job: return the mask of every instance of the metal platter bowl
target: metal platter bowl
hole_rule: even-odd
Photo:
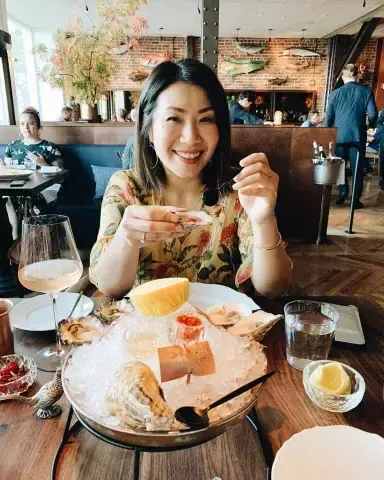
[[[250,411],[254,405],[263,386],[259,386],[252,390],[253,397],[247,402],[237,411],[211,424],[206,428],[198,430],[189,430],[162,432],[152,432],[123,428],[119,425],[113,427],[103,424],[100,418],[95,418],[85,410],[82,406],[78,405],[72,396],[70,390],[69,382],[65,374],[67,368],[72,357],[70,353],[64,362],[62,378],[63,388],[66,396],[68,400],[72,405],[77,415],[80,419],[103,437],[130,447],[148,448],[149,449],[156,448],[164,450],[181,449],[195,446],[206,442],[224,433],[238,424]]]

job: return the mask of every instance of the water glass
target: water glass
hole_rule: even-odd
[[[287,361],[294,369],[303,370],[308,363],[317,360],[326,360],[328,356],[335,333],[336,325],[339,318],[339,314],[333,307],[328,304],[314,301],[303,301],[299,300],[288,303],[284,308],[285,318],[286,346]]]

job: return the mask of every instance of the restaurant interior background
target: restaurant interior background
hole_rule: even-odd
[[[33,105],[40,113],[47,138],[62,146],[64,151],[85,156],[86,169],[90,169],[92,149],[97,146],[98,165],[118,166],[117,150],[122,151],[127,139],[135,131],[132,123],[117,124],[112,120],[118,109],[136,107],[144,81],[151,69],[144,63],[157,55],[166,55],[177,60],[187,56],[201,59],[202,2],[194,0],[150,0],[139,9],[147,24],[134,48],[122,48],[118,55],[114,55],[118,68],[98,103],[99,125],[90,123],[92,114],[85,102],[78,104],[39,78],[42,61],[30,51],[42,41],[49,49],[54,46],[53,35],[57,29],[65,29],[70,19],[79,16],[87,29],[98,22],[95,0],[39,0],[33,3],[26,0],[1,0],[0,29],[11,33],[12,46],[7,46],[16,123],[20,113],[26,105]],[[359,36],[363,24],[384,16],[384,2],[379,0],[291,0],[244,0],[232,1],[220,0],[217,71],[231,104],[245,88],[255,90],[258,96],[252,110],[271,121],[276,110],[283,111],[283,125],[294,127],[301,125],[300,116],[314,108],[325,114],[328,94],[332,91],[336,68],[348,49]],[[279,144],[278,132],[261,127],[233,127],[234,143],[267,151],[280,174],[281,196],[279,222],[289,241],[289,252],[295,263],[294,279],[296,291],[310,294],[341,293],[361,294],[369,290],[384,305],[384,288],[381,281],[384,248],[383,193],[377,186],[378,160],[372,159],[374,172],[365,177],[364,210],[355,213],[354,223],[357,234],[353,236],[345,233],[348,223],[349,205],[334,206],[335,191],[334,187],[328,222],[327,236],[331,246],[314,246],[319,223],[322,192],[321,187],[313,184],[311,167],[306,162],[310,160],[312,140],[321,133],[306,132],[307,140],[296,136],[305,134],[293,129],[288,141]],[[372,35],[364,36],[358,45],[361,50],[355,63],[359,66],[360,82],[373,87],[378,109],[384,108],[384,24],[379,21]],[[87,256],[97,228],[99,209],[87,206],[79,213],[78,204],[71,220],[77,241]],[[226,71],[226,60],[259,61],[264,67],[252,73],[231,77]],[[4,87],[4,72],[0,70],[0,126],[11,124]],[[59,119],[62,105],[73,105],[76,122],[63,124]],[[17,127],[3,127],[0,144],[5,144],[17,137]],[[83,242],[76,224],[83,223],[81,216],[92,219],[92,226],[81,226],[80,231],[88,230],[92,239]],[[284,51],[292,48],[309,50],[320,56],[304,56],[284,55]],[[261,51],[253,53],[238,49],[240,43],[243,47],[258,45]],[[321,141],[326,144],[334,135],[324,132]],[[298,208],[303,213],[300,218],[294,213]],[[305,189],[308,199],[300,196]],[[279,152],[272,151],[273,142]],[[257,136],[249,132],[258,131]]]

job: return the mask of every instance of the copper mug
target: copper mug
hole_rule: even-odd
[[[14,353],[14,340],[13,333],[11,328],[10,319],[10,312],[13,307],[13,302],[7,299],[0,299],[0,356],[9,355]]]

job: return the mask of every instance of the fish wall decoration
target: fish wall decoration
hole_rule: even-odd
[[[264,68],[269,63],[270,59],[265,61],[243,60],[237,60],[231,56],[230,58],[221,60],[221,66],[224,73],[232,77],[232,81],[237,75],[248,74],[253,73]]]
[[[239,51],[246,53],[247,55],[251,55],[258,54],[264,51],[267,48],[264,46],[259,46],[255,44],[250,44],[238,43],[237,42],[236,47]]]
[[[276,85],[279,86],[283,85],[288,81],[288,77],[284,78],[276,77],[275,78],[269,79],[268,82],[269,83],[272,85]]]
[[[153,68],[163,62],[168,61],[174,61],[174,59],[171,52],[169,50],[165,53],[152,53],[142,56],[140,60],[140,63],[144,66],[148,67]]]
[[[294,60],[286,65],[285,66],[286,69],[291,70],[297,71],[308,68],[311,66],[311,60],[308,58],[304,60],[304,63],[302,59],[300,59]]]
[[[289,56],[308,57],[321,57],[321,54],[318,53],[307,49],[301,48],[292,48],[284,50],[281,56]]]
[[[138,82],[143,80],[148,77],[149,73],[148,71],[142,70],[137,69],[132,71],[127,74],[127,78],[132,81],[134,82]]]
[[[128,44],[124,43],[110,50],[109,53],[113,55],[121,55],[129,51],[131,47]]]

